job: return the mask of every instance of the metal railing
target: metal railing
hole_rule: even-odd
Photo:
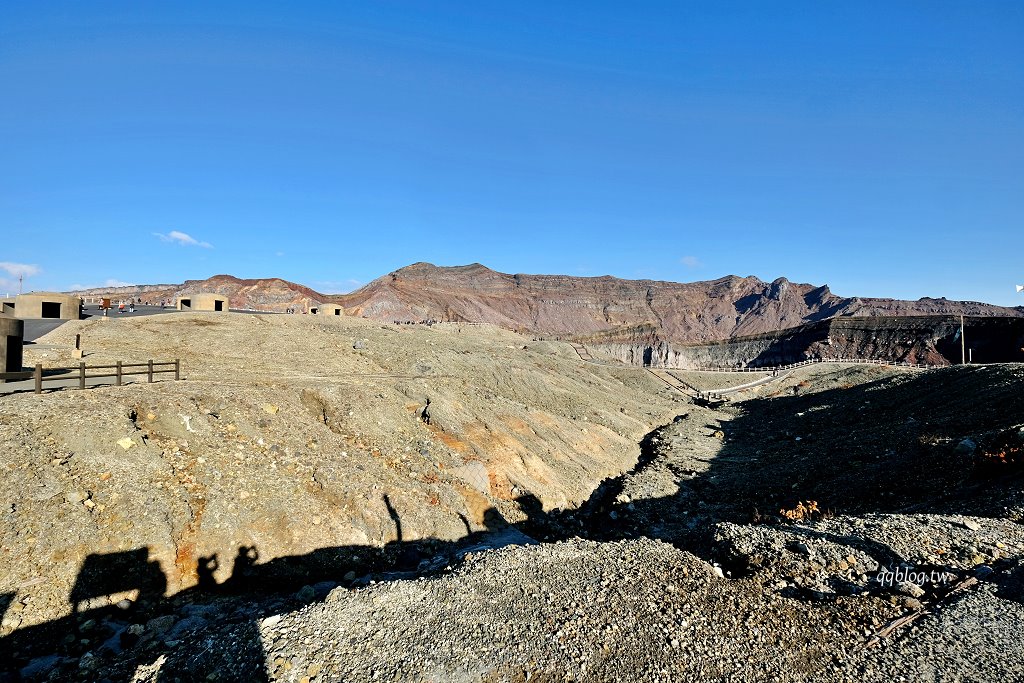
[[[938,367],[933,365],[875,359],[837,358],[831,359],[812,359],[786,365],[770,365],[760,366],[746,365],[741,367],[731,366],[705,366],[689,368],[671,368],[669,369],[697,372],[756,372],[760,373],[769,372],[785,371],[820,363],[834,363],[865,364],[926,369]]]
[[[782,372],[819,363],[834,363],[867,364],[924,369],[935,368],[941,366],[877,359],[836,358],[826,359],[810,359],[790,364],[778,365],[752,365],[748,363],[741,366],[712,366],[678,367],[649,365],[637,366],[622,362],[603,361],[595,359],[584,344],[576,342],[569,342],[570,346],[574,349],[583,361],[600,365],[615,367],[642,367],[647,369],[658,370],[692,372],[727,372],[731,373],[744,372],[764,373],[769,372]]]

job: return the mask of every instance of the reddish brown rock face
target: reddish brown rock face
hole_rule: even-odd
[[[1022,316],[1022,310],[977,303],[929,299],[909,301],[839,297],[824,286],[792,283],[783,278],[767,283],[755,277],[730,276],[711,281],[680,283],[644,280],[623,280],[607,276],[590,278],[498,273],[478,264],[458,267],[441,267],[420,263],[393,272],[352,293],[338,298],[353,314],[387,321],[460,320],[491,323],[515,330],[548,335],[577,336],[603,335],[606,341],[658,338],[674,342],[695,343],[776,331],[823,319],[840,316],[967,315]]]
[[[597,342],[662,340],[677,343],[699,343],[772,332],[830,318],[923,315],[1023,316],[1024,309],[928,298],[915,301],[840,297],[832,293],[827,286],[793,283],[783,278],[767,283],[755,277],[729,276],[715,280],[687,283],[595,277],[507,274],[494,271],[478,264],[445,268],[419,262],[384,276],[348,295],[328,295],[282,279],[240,279],[225,274],[177,285],[147,285],[84,293],[94,297],[101,295],[119,298],[140,296],[146,301],[171,300],[198,291],[228,296],[231,308],[281,312],[292,309],[300,313],[328,301],[343,305],[347,314],[389,322],[460,321],[489,323],[526,333],[566,337],[594,337]]]

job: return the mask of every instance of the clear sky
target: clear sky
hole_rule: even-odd
[[[738,274],[830,285],[837,294],[913,298],[928,295],[1022,305],[1012,286],[1024,280],[1024,2],[557,2],[475,0],[464,2],[0,2],[0,291],[14,287],[12,273],[28,269],[27,289],[61,289],[109,282],[160,283],[227,273],[245,277],[279,276],[329,292],[344,291],[414,261],[451,265],[479,262],[505,272],[603,275],[688,281]]]

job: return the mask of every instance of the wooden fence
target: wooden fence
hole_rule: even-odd
[[[115,386],[122,386],[124,377],[145,375],[149,383],[153,383],[155,375],[174,373],[174,380],[180,380],[181,372],[180,358],[172,361],[159,361],[149,360],[143,363],[126,363],[119,361],[111,365],[88,365],[83,361],[76,367],[43,368],[42,364],[37,363],[32,371],[0,373],[0,380],[7,381],[34,380],[34,393],[41,393],[46,382],[73,380],[78,379],[80,389],[86,388],[88,379],[115,378]],[[106,372],[92,372],[97,370]]]

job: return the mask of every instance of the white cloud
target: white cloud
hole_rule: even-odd
[[[0,277],[0,293],[5,294],[17,294],[19,287],[24,287],[23,283],[19,283],[18,277],[28,278],[41,273],[42,269],[33,264],[25,264],[10,262],[0,262],[0,270],[11,277]]]
[[[347,279],[340,281],[318,281],[314,283],[321,292],[329,294],[336,293],[348,293],[356,289],[364,284],[363,282],[355,279]]]
[[[135,283],[125,282],[114,278],[110,278],[99,284],[87,284],[85,285],[76,283],[69,286],[67,291],[80,291],[84,290],[135,286]]]
[[[9,262],[0,262],[0,268],[11,276],[15,278],[20,276],[29,277],[39,274],[41,270],[37,265],[29,264],[24,264]]]
[[[169,243],[174,243],[183,246],[196,246],[204,248],[212,248],[211,244],[207,242],[198,240],[186,233],[177,230],[166,233],[152,233],[162,241]]]
[[[699,259],[695,256],[687,255],[689,256],[684,256],[680,259],[680,263],[688,268],[698,268],[703,265]]]

